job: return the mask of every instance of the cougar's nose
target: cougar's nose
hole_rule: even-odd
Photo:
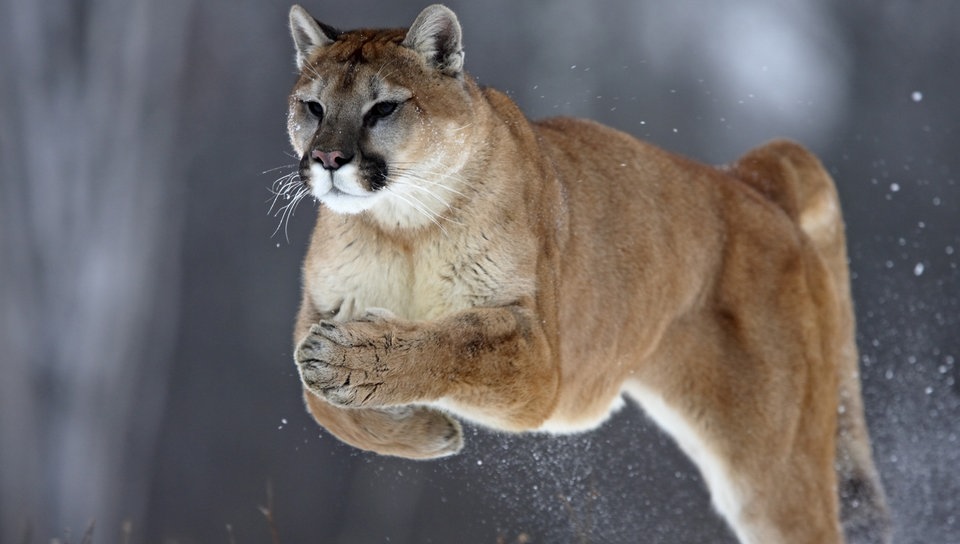
[[[312,159],[321,163],[324,169],[333,171],[350,162],[353,158],[352,154],[348,155],[340,151],[325,152],[325,151],[314,150],[311,154]]]

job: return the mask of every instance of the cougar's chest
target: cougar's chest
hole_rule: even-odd
[[[403,318],[418,320],[434,319],[470,307],[490,304],[509,294],[511,281],[508,263],[498,263],[495,256],[466,237],[452,237],[448,235],[421,244],[403,245],[373,237],[332,237],[322,241],[322,247],[313,248],[305,268],[305,285],[316,307],[325,318],[348,320],[359,317],[369,308],[384,308]]]

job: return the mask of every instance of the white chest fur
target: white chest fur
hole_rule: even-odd
[[[384,308],[403,318],[415,320],[434,319],[469,307],[512,303],[520,297],[534,293],[532,276],[515,257],[493,242],[494,238],[474,229],[450,227],[429,237],[404,245],[355,229],[345,229],[332,233],[306,267],[306,286],[315,306],[321,313],[340,320],[349,320],[360,316],[369,308]]]

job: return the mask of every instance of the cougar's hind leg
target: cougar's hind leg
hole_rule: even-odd
[[[815,156],[798,144],[780,139],[749,151],[730,168],[730,172],[777,204],[805,233],[826,267],[833,286],[836,326],[832,327],[836,334],[831,351],[836,363],[839,380],[838,417],[836,444],[836,462],[841,508],[841,516],[848,544],[890,543],[891,522],[884,491],[872,457],[870,439],[865,419],[859,374],[859,360],[855,338],[855,319],[850,288],[845,231],[839,198],[833,179]]]
[[[776,395],[758,394],[749,383],[729,384],[712,381],[711,387],[720,385],[719,389],[693,388],[685,390],[673,389],[665,394],[652,388],[636,384],[628,386],[627,392],[639,402],[650,417],[671,436],[698,467],[709,489],[713,506],[726,520],[742,544],[837,544],[841,542],[838,520],[832,433],[830,407],[806,411],[797,403],[785,410],[751,402],[758,397],[772,398]],[[790,398],[782,400],[782,404],[791,404]]]
[[[655,396],[637,395],[641,403],[678,442],[702,471],[715,505],[744,543],[804,543],[833,544],[841,542],[835,461],[838,392],[837,361],[828,347],[832,339],[829,280],[822,264],[802,237],[781,222],[776,232],[732,230],[726,261],[717,289],[698,312],[683,319],[665,333],[660,349],[638,378]],[[656,417],[659,398],[667,417]]]

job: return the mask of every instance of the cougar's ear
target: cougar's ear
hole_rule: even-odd
[[[449,76],[458,76],[462,73],[464,58],[461,41],[461,28],[458,20],[453,11],[443,5],[435,4],[424,9],[410,27],[404,40],[403,45],[419,53],[429,65]]]
[[[302,6],[294,4],[291,9],[289,15],[289,22],[291,34],[294,41],[296,52],[296,62],[298,69],[302,70],[311,54],[318,49],[331,44],[340,36],[339,31],[314,19]]]

